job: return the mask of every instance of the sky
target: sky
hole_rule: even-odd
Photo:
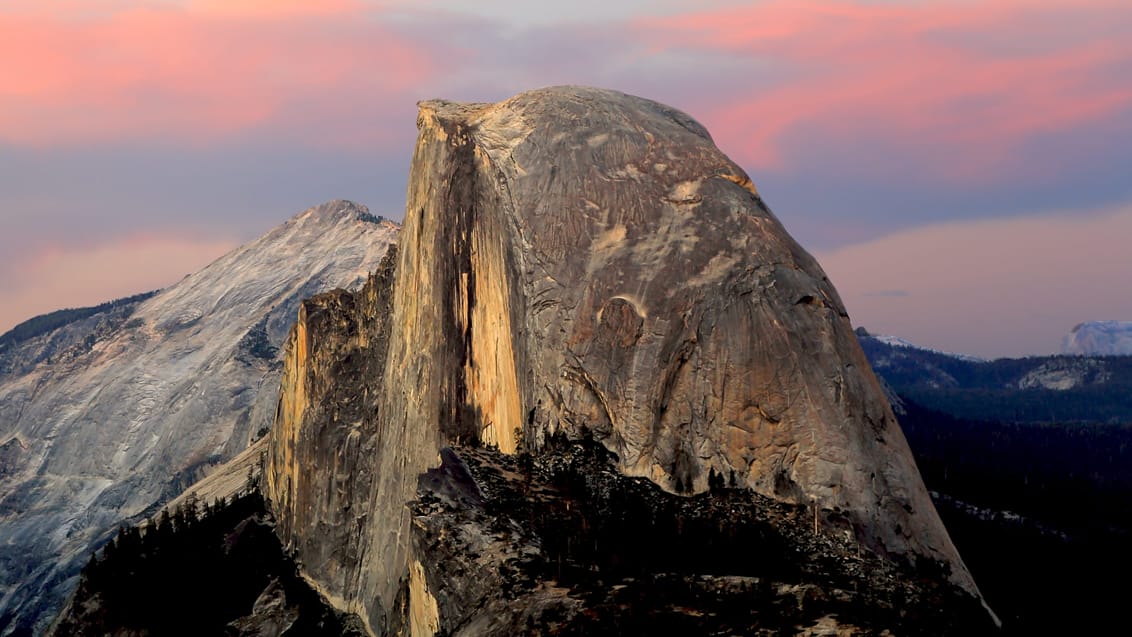
[[[722,150],[744,168],[790,233],[818,258],[843,298],[854,325],[940,349],[987,357],[1035,355],[1057,352],[1062,336],[1081,320],[1132,320],[1132,4],[1124,0],[814,0],[772,1],[578,0],[554,3],[438,0],[0,0],[0,298],[0,332],[40,312],[87,305],[171,284],[305,208],[336,197],[359,201],[378,214],[401,220],[418,99],[498,101],[526,89],[559,84],[596,85],[648,97],[684,110],[707,127]]]

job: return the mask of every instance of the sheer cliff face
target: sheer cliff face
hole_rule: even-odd
[[[377,500],[377,470],[398,474],[398,467],[383,467],[383,462],[404,457],[379,438],[377,402],[384,386],[386,353],[391,321],[392,266],[397,250],[395,245],[361,290],[355,293],[339,290],[304,301],[289,338],[275,423],[270,436],[263,486],[278,520],[277,532],[288,547],[296,551],[315,588],[338,607],[367,617],[372,611],[371,623],[380,624],[384,606],[364,604],[373,598],[371,571],[392,572],[392,567],[376,567],[370,533],[397,528],[386,518],[398,515],[401,506]]]
[[[123,313],[117,310],[10,347],[4,356],[19,363],[0,375],[0,448],[7,450],[0,473],[0,633],[42,628],[72,588],[79,568],[89,557],[92,546],[109,536],[122,520],[136,518],[200,477],[208,468],[243,451],[256,433],[271,424],[277,402],[283,344],[301,299],[331,288],[359,285],[376,266],[399,229],[351,202],[335,201],[300,213],[284,224]]]
[[[413,499],[417,475],[436,464],[439,445],[478,439],[508,452],[539,448],[556,431],[578,438],[588,431],[616,455],[619,469],[675,492],[704,492],[711,470],[777,499],[842,512],[859,540],[881,553],[948,562],[956,582],[975,590],[927,496],[900,430],[851,330],[842,302],[816,262],[792,240],[762,201],[748,177],[714,146],[707,132],[688,116],[660,104],[610,91],[563,87],[528,92],[494,105],[422,102],[393,296],[383,376],[365,385],[373,409],[361,417],[375,453],[362,455],[360,471],[373,476],[367,511],[352,512],[352,523],[364,529],[362,593],[341,592],[358,601],[372,594],[382,608],[364,601],[374,626],[392,606],[398,580],[409,580],[408,520],[403,503]],[[318,402],[298,386],[284,392],[277,432],[317,427],[296,406]],[[286,444],[278,440],[273,458],[275,492],[288,477]],[[320,532],[317,522],[289,526],[295,544]],[[310,574],[318,581],[333,581],[342,564],[333,560]],[[313,360],[308,347],[293,341],[293,357]]]

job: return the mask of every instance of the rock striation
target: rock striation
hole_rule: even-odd
[[[777,502],[810,508],[858,545],[894,563],[940,566],[952,582],[977,597],[977,590],[933,508],[892,411],[858,344],[840,298],[817,263],[788,235],[744,172],[717,149],[707,131],[689,116],[658,103],[612,91],[557,86],[525,93],[496,104],[462,104],[438,100],[420,103],[404,224],[397,254],[358,294],[328,294],[306,303],[290,339],[276,423],[270,435],[265,487],[283,537],[324,597],[367,620],[370,631],[455,632],[434,594],[444,584],[419,548],[420,530],[407,503],[420,497],[418,477],[442,464],[441,449],[482,443],[507,454],[538,452],[559,437],[597,440],[622,476],[647,480],[670,494],[703,494],[718,475]]]
[[[372,216],[363,206],[335,200],[301,213],[259,239],[240,248],[149,299],[121,305],[0,350],[0,634],[40,633],[73,587],[79,568],[123,520],[136,520],[247,447],[254,438],[265,434],[275,415],[284,342],[301,300],[328,289],[359,286],[376,266],[399,230],[396,224]]]

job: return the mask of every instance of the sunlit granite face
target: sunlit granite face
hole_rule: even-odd
[[[892,412],[858,345],[840,299],[818,265],[786,232],[762,201],[747,175],[717,149],[705,129],[685,114],[650,101],[606,90],[561,86],[525,93],[498,104],[421,103],[405,216],[396,263],[389,266],[389,321],[378,320],[372,300],[323,298],[301,318],[290,349],[297,380],[285,386],[276,436],[269,483],[287,539],[325,594],[367,618],[375,633],[398,620],[405,582],[412,582],[408,503],[416,497],[418,476],[438,464],[438,451],[447,444],[483,443],[507,452],[539,449],[557,432],[575,438],[591,436],[613,452],[622,475],[645,477],[670,493],[706,492],[711,472],[775,499],[837,513],[845,520],[838,532],[885,556],[944,562],[953,581],[973,592],[976,588],[935,513]],[[299,447],[320,461],[310,478],[290,454]],[[342,547],[317,547],[326,534],[348,538]],[[414,611],[417,623],[430,623],[427,603]],[[321,366],[310,348],[330,348]],[[303,513],[308,504],[330,516]],[[381,355],[381,366],[358,361]],[[383,293],[367,288],[365,299],[376,299]]]

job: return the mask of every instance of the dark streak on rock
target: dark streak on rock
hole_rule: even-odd
[[[442,175],[443,209],[451,214],[453,222],[443,226],[443,233],[436,239],[449,249],[438,249],[436,254],[447,255],[435,262],[435,277],[444,284],[441,289],[449,293],[443,295],[446,339],[452,351],[460,353],[450,370],[453,384],[442,400],[440,428],[443,435],[450,440],[467,444],[478,440],[480,429],[479,416],[474,409],[468,408],[468,382],[466,371],[473,358],[473,311],[475,306],[476,272],[473,262],[471,239],[477,220],[478,208],[482,199],[475,159],[475,147],[467,127],[460,123],[441,121],[451,143],[450,156],[446,159],[447,174]]]

